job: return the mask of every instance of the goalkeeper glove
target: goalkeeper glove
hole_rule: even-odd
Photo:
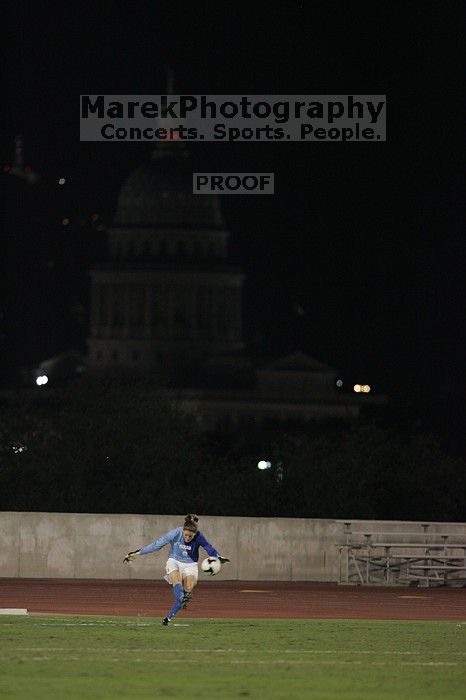
[[[226,557],[219,556],[218,558],[221,563],[222,564],[226,562],[230,562],[230,559]]]
[[[140,550],[139,549],[128,553],[125,557],[123,561],[125,563],[129,563],[139,554]]]

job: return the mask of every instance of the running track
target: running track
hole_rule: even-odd
[[[213,581],[201,580],[196,588],[189,608],[179,614],[184,617],[267,618],[323,618],[401,620],[466,620],[466,588],[431,588],[339,586],[335,583],[239,581]],[[164,617],[173,600],[168,584],[159,581],[131,580],[19,579],[0,578],[0,608],[27,608],[30,613]]]

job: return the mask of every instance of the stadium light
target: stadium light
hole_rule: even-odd
[[[270,461],[268,461],[262,460],[258,462],[257,466],[259,470],[265,470],[270,469],[272,465]]]
[[[47,384],[49,380],[47,375],[41,375],[36,378],[36,385],[38,386],[42,386]]]

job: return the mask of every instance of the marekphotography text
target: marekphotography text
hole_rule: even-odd
[[[386,141],[386,95],[351,95],[323,96],[308,95],[262,96],[233,95],[229,96],[195,95],[157,95],[135,96],[80,95],[80,137],[82,141],[211,141],[230,142],[253,141],[274,142],[293,141],[310,142],[331,141],[349,142]]]

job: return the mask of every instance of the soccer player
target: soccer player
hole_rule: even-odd
[[[188,514],[185,518],[184,525],[168,532],[149,544],[127,554],[123,561],[127,563],[131,562],[136,556],[143,555],[158,551],[166,545],[171,545],[166,566],[165,580],[172,585],[172,591],[175,598],[175,602],[162,622],[164,626],[168,625],[179,610],[186,608],[192,597],[193,588],[197,584],[198,572],[199,546],[203,547],[209,556],[217,557],[222,564],[231,560],[226,557],[220,556],[217,550],[208,542],[203,533],[198,530],[198,515]]]

